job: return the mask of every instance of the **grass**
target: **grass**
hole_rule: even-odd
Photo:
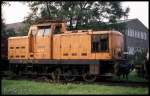
[[[128,81],[135,82],[147,82],[149,81],[144,78],[138,76],[136,71],[134,69],[128,76]],[[118,81],[126,81],[126,78],[122,78],[122,76],[119,80],[118,77],[114,77],[116,78],[113,78],[113,80]]]
[[[82,94],[128,94],[126,95],[135,94],[144,94],[142,95],[148,94],[148,87],[132,87],[114,86],[90,84],[74,84],[70,83],[66,84],[53,83],[39,82],[24,80],[2,80],[2,95],[11,94],[9,95],[16,94],[49,94]]]

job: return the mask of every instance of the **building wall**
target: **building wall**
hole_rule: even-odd
[[[126,30],[125,34],[126,32],[125,38],[126,36],[126,44],[127,50],[129,53],[130,54],[134,54],[134,52],[139,51],[143,50],[141,51],[143,51],[148,48],[149,48],[149,34],[148,29],[137,19],[132,20],[125,23],[127,24],[126,26]]]

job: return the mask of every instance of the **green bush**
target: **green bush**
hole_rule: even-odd
[[[128,57],[129,63],[136,64],[144,64],[145,60],[146,53],[143,51],[138,51],[133,54],[135,55],[129,55]]]

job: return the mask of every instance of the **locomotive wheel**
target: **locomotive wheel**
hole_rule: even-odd
[[[90,75],[89,73],[85,73],[84,75],[83,73],[83,77],[84,81],[90,82],[94,82],[96,80],[96,76],[94,75]]]
[[[75,75],[74,77],[72,71],[68,70],[65,72],[64,73],[64,78],[65,80],[70,82],[75,80],[76,79]]]

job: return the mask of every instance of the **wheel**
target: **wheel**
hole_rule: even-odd
[[[75,80],[76,78],[77,77],[73,76],[73,74],[71,70],[66,70],[68,71],[64,72],[64,78],[65,80],[70,82]]]
[[[96,79],[96,75],[92,75],[88,73],[84,73],[86,74],[83,74],[83,77],[84,81],[89,82],[94,82]]]

